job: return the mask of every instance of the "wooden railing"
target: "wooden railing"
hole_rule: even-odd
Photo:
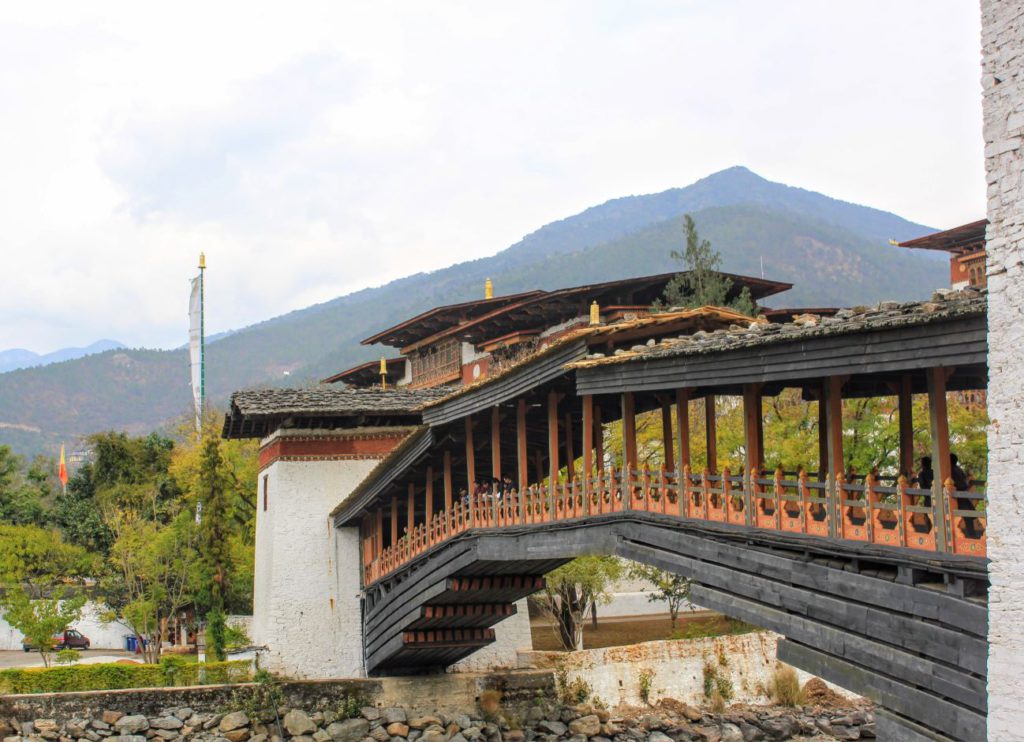
[[[720,473],[692,472],[687,466],[680,472],[644,469],[602,471],[589,480],[555,481],[553,485],[534,485],[502,495],[473,495],[456,502],[449,511],[436,513],[429,522],[417,525],[364,567],[364,584],[376,582],[426,551],[470,529],[493,529],[537,525],[631,511],[648,512],[681,519],[710,521],[822,537],[982,557],[986,555],[986,494],[956,491],[950,479],[942,492],[911,488],[904,477],[897,478],[895,486],[882,486],[869,474],[863,484],[846,483],[841,475],[823,482],[812,481],[804,470],[793,474],[778,470],[770,477],[754,470],[744,476],[725,469]]]

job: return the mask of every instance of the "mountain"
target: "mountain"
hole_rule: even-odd
[[[906,240],[935,230],[888,213],[767,180],[739,166],[712,175],[691,185],[654,194],[615,199],[539,229],[496,255],[404,278],[267,320],[224,336],[207,349],[207,392],[213,404],[223,404],[232,390],[251,385],[293,385],[309,382],[393,350],[361,347],[358,340],[428,308],[481,297],[485,278],[492,278],[499,295],[538,287],[547,289],[673,270],[677,266],[668,253],[681,247],[683,215],[692,214],[700,231],[722,255],[725,271],[761,276],[795,283],[794,289],[767,301],[772,306],[836,306],[925,297],[949,280],[944,257],[892,248],[888,239]],[[189,411],[188,361],[184,350],[165,351],[116,349],[66,362],[0,374],[0,439],[27,453],[52,446],[55,438],[115,427],[141,433]]]
[[[39,354],[29,350],[19,348],[0,351],[0,373],[30,367],[42,366],[58,362],[75,359],[113,349],[123,348],[123,344],[113,340],[102,339],[84,347],[76,347],[64,348],[45,354]]]

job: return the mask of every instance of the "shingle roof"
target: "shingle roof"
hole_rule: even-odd
[[[226,416],[223,433],[224,437],[256,437],[266,434],[269,421],[288,417],[305,418],[343,418],[367,415],[389,417],[419,417],[419,410],[428,402],[448,394],[452,391],[446,387],[413,390],[393,389],[341,388],[322,385],[316,387],[281,389],[255,389],[236,392],[231,397],[229,412]]]
[[[961,291],[939,291],[927,302],[882,302],[874,307],[857,307],[839,310],[834,316],[799,315],[791,322],[776,324],[759,321],[732,325],[729,329],[710,332],[700,331],[694,334],[665,339],[651,345],[638,345],[610,356],[595,354],[573,364],[571,368],[579,368],[719,352],[817,337],[847,334],[951,320],[955,318],[985,314],[987,301],[985,290],[965,289]]]

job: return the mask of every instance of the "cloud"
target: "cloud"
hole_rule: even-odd
[[[890,210],[921,222],[950,227],[984,211],[976,8],[951,0],[920,5],[877,2],[576,2],[493,4],[338,3],[313,0],[298,5],[184,2],[165,9],[132,2],[4,5],[0,9],[0,246],[6,265],[0,276],[0,348],[20,345],[42,351],[110,336],[132,345],[179,346],[184,340],[186,288],[200,249],[208,255],[210,332],[234,328],[400,276],[494,253],[542,225],[610,198],[680,186],[724,167],[742,163],[767,177]]]

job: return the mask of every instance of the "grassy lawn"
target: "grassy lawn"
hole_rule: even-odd
[[[672,639],[691,639],[712,636],[748,633],[757,628],[714,612],[705,612],[694,615],[680,616],[674,632],[667,616],[599,619],[597,629],[593,628],[589,621],[584,627],[583,636],[584,649],[627,645],[649,641]],[[556,651],[561,649],[555,630],[551,624],[542,619],[531,621],[533,645],[535,650]]]

